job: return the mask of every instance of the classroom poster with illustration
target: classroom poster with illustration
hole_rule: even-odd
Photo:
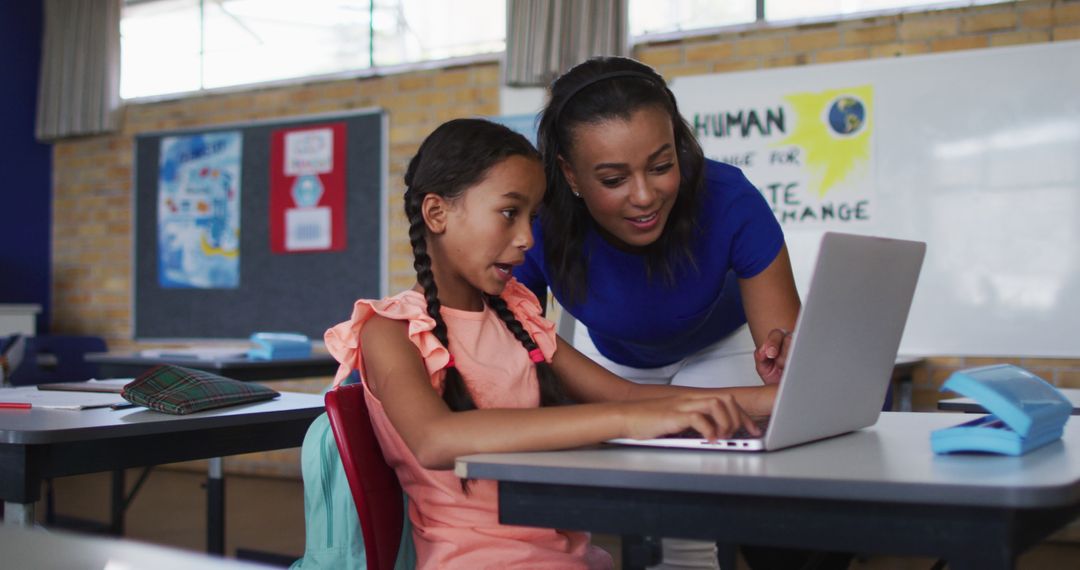
[[[703,80],[691,78],[677,82],[678,99],[683,114],[693,129],[707,157],[740,167],[748,178],[765,196],[778,220],[786,227],[841,229],[865,224],[874,218],[876,204],[874,186],[874,90],[872,85],[839,80],[827,87],[813,90],[798,89],[797,83],[781,84],[767,91],[720,91],[724,96],[701,96],[705,93],[716,93],[692,85]]]
[[[345,181],[346,125],[342,122],[278,129],[271,135],[270,178],[270,244],[273,253],[294,253],[344,250],[346,244]]]
[[[158,280],[161,288],[233,289],[239,287],[240,199],[242,135],[239,131],[166,137],[161,139],[157,197],[158,229]]]

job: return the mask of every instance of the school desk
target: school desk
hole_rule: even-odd
[[[157,570],[265,570],[271,567],[258,564],[133,541],[42,529],[27,529],[6,525],[0,527],[0,550],[3,554],[3,567],[8,568],[31,569],[72,569],[76,568],[123,569],[153,568]]]
[[[935,455],[930,451],[929,432],[958,423],[955,414],[884,412],[875,426],[846,435],[788,449],[764,453],[667,450],[605,445],[559,452],[482,454],[459,458],[455,470],[460,477],[498,480],[500,521],[507,524],[573,529],[630,536],[658,536],[721,541],[729,543],[839,551],[947,558],[952,569],[1011,569],[1018,555],[1080,515],[1080,422],[1067,424],[1064,439],[1020,457],[980,455]]]
[[[34,522],[34,504],[40,497],[41,482],[47,478],[106,471],[200,459],[210,459],[208,485],[207,550],[215,554],[224,554],[224,485],[221,456],[296,447],[300,446],[309,424],[325,410],[322,395],[282,392],[278,399],[179,416],[161,413],[140,407],[121,410],[95,409],[77,411],[42,409],[20,410],[0,410],[0,497],[4,502],[5,523],[28,526]]]
[[[958,397],[939,401],[937,405],[938,409],[944,411],[955,411],[971,413],[986,413],[985,409],[971,398],[962,398]],[[1072,402],[1072,415],[1080,415],[1080,389],[1058,389]]]
[[[99,364],[99,375],[104,378],[134,377],[148,369],[161,364],[170,364],[208,371],[230,378],[243,381],[262,381],[303,378],[334,375],[338,368],[338,362],[329,354],[317,353],[305,358],[262,360],[254,360],[244,357],[221,357],[207,358],[156,356],[144,356],[137,353],[91,353],[86,356],[86,361]]]

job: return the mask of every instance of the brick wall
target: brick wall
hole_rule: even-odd
[[[390,287],[393,292],[413,284],[412,261],[401,201],[403,169],[425,135],[441,122],[455,117],[498,114],[499,66],[493,62],[436,70],[419,71],[390,76],[313,83],[126,106],[118,134],[61,141],[54,146],[53,304],[52,328],[57,333],[104,335],[114,349],[132,348],[132,185],[133,137],[140,132],[194,127],[381,106],[389,113]],[[637,46],[635,56],[655,67],[667,77],[918,54],[1018,44],[1080,39],[1080,0],[1028,0],[1019,2],[787,27],[753,27],[709,36]],[[931,359],[916,375],[916,405],[933,407],[936,386],[953,370],[986,362],[982,359],[959,356]],[[1019,355],[1011,360],[1062,386],[1080,387],[1080,360],[1028,359]]]

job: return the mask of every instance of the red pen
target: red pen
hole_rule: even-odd
[[[32,409],[32,403],[12,402],[0,402],[0,409]]]

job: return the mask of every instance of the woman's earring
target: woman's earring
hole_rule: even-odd
[[[579,192],[575,191],[572,190],[573,195],[577,198],[580,198],[581,196]]]

